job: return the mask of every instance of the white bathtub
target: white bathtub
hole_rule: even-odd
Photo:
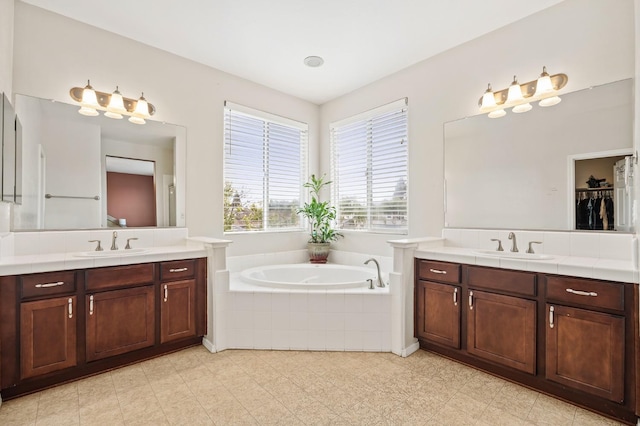
[[[304,290],[323,289],[340,289],[365,287],[369,285],[366,279],[373,279],[374,287],[377,283],[377,272],[373,265],[369,268],[330,264],[286,264],[282,265],[271,265],[247,269],[241,272],[241,279],[248,283],[266,287]]]

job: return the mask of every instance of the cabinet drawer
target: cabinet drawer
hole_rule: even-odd
[[[546,299],[571,304],[622,311],[624,310],[624,285],[620,284],[582,279],[557,276],[546,276]]]
[[[536,273],[477,267],[467,267],[467,282],[469,287],[507,292],[527,296],[536,296]]]
[[[460,265],[451,263],[431,261],[423,260],[419,260],[417,270],[418,278],[423,279],[451,283],[460,283]]]
[[[167,262],[163,262],[161,265],[161,280],[164,281],[176,280],[180,279],[191,278],[195,275],[195,262],[194,258],[189,260],[183,260]]]
[[[153,283],[154,279],[154,264],[150,263],[146,264],[130,265],[125,266],[111,267],[92,269],[86,270],[86,290],[91,291],[109,289],[138,284],[146,284]]]
[[[72,271],[66,271],[62,272],[53,272],[21,276],[21,296],[23,299],[43,296],[48,296],[75,292],[76,288],[75,281],[75,273]]]

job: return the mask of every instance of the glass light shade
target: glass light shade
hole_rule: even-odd
[[[489,84],[487,89],[483,95],[482,101],[480,109],[480,112],[485,112],[490,109],[495,108],[497,105],[495,101],[494,93],[493,93],[491,85]]]
[[[504,109],[500,109],[500,110],[493,111],[488,114],[488,117],[491,118],[498,118],[502,117],[506,115],[506,111]]]
[[[143,93],[142,95],[139,99],[136,104],[135,110],[133,114],[138,117],[143,118],[149,118],[150,116],[148,106],[148,104],[145,98]]]
[[[514,79],[510,86],[509,86],[506,104],[512,104],[520,102],[524,100],[522,93],[521,88],[515,76],[514,75]]]
[[[82,106],[79,110],[78,112],[83,115],[88,116],[95,116],[99,115],[98,111],[95,109],[90,107],[84,106]]]
[[[548,73],[546,73],[546,67],[540,76],[537,81],[536,86],[536,90],[534,96],[538,97],[539,96],[543,96],[554,91],[550,77]]]
[[[132,123],[141,125],[146,123],[144,119],[140,117],[135,116],[131,116],[128,120]]]
[[[124,105],[123,98],[117,87],[116,86],[116,90],[112,94],[110,98],[109,104],[107,108],[109,112],[110,111],[119,114],[126,114],[127,111]]]
[[[547,107],[551,106],[556,105],[561,102],[561,98],[558,96],[554,96],[542,100],[539,102],[539,106],[543,107]]]
[[[98,103],[96,94],[88,80],[88,83],[83,90],[82,96],[82,100],[81,105],[94,109],[100,107]]]
[[[531,110],[532,108],[531,104],[529,103],[524,103],[526,104],[521,104],[514,107],[513,106],[512,112],[517,113],[523,113]]]
[[[114,119],[122,119],[123,117],[121,114],[110,111],[106,111],[104,115],[107,117]]]

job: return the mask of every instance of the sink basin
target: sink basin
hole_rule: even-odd
[[[75,253],[74,256],[79,257],[113,257],[135,255],[145,253],[150,250],[146,248],[132,248],[134,249],[122,250],[115,250],[93,251]]]
[[[554,256],[543,254],[534,254],[515,252],[504,252],[489,250],[477,250],[473,253],[484,256],[519,259],[524,260],[546,260],[553,259]]]

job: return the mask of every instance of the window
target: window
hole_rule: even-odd
[[[302,229],[302,224],[296,210],[304,201],[303,183],[307,173],[306,162],[308,126],[306,124],[227,102],[225,102],[224,119],[224,232],[233,232]]]
[[[338,122],[332,123],[330,127],[332,154],[332,200],[337,209],[338,228],[345,230],[358,230],[401,233],[407,233],[407,155],[408,150],[407,125],[407,99],[403,99]]]

